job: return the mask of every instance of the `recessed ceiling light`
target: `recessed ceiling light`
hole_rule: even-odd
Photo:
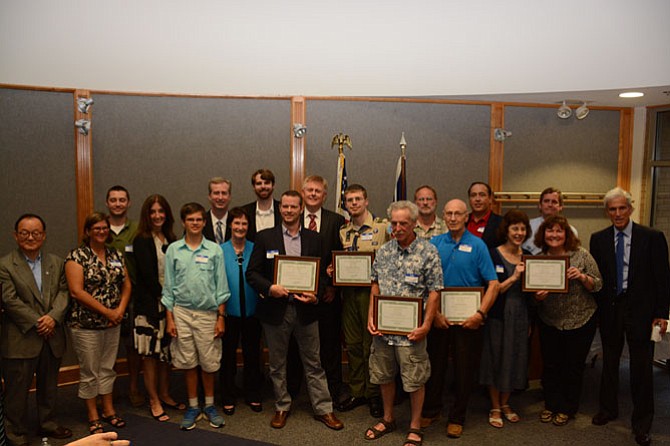
[[[632,91],[634,92],[624,92],[619,94],[619,97],[624,98],[636,98],[644,96],[644,93],[640,92],[636,92]]]

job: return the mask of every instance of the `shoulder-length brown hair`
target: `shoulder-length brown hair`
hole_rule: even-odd
[[[110,243],[112,240],[111,230],[111,226],[109,222],[109,216],[103,212],[96,211],[91,214],[87,216],[84,223],[82,241],[83,244],[88,246],[90,243],[90,237],[88,233],[95,224],[100,222],[105,221],[110,229],[108,236],[105,243]]]
[[[526,213],[517,209],[511,209],[503,217],[502,221],[497,230],[497,235],[498,239],[506,243],[508,234],[509,227],[515,224],[522,223],[526,229],[526,235],[524,239],[524,243],[531,235],[531,231],[529,219]],[[476,183],[480,185],[484,183]]]
[[[176,237],[173,229],[174,223],[174,217],[170,206],[166,198],[159,194],[153,194],[146,198],[142,206],[140,214],[140,218],[137,231],[137,237],[148,238],[152,238],[151,208],[156,202],[161,206],[165,213],[165,221],[162,226],[161,231],[169,243],[175,241]]]
[[[535,245],[542,249],[542,252],[547,252],[548,248],[544,239],[546,230],[557,225],[563,229],[565,233],[564,249],[567,251],[576,251],[581,245],[579,238],[574,233],[567,219],[561,215],[547,217],[540,226],[536,234],[534,234],[534,239]]]

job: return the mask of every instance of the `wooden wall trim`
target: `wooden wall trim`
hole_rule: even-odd
[[[617,185],[625,190],[630,190],[632,167],[632,152],[634,120],[634,108],[627,108],[620,111],[619,143],[618,152],[618,162]]]
[[[501,103],[495,103],[491,105],[490,145],[490,150],[488,178],[489,184],[494,192],[499,192],[503,190],[503,177],[504,155],[504,142],[496,141],[494,137],[494,128],[504,128],[504,105]],[[493,203],[493,211],[497,213],[501,213],[501,203],[497,201]]]
[[[302,185],[305,175],[306,136],[298,138],[293,135],[293,126],[297,123],[306,125],[306,102],[304,97],[299,96],[291,98],[291,121],[290,125],[291,147],[290,176],[290,188],[299,191],[302,189]]]
[[[80,119],[86,119],[92,121],[92,116],[94,105],[90,107],[87,114],[81,113],[77,106],[77,98],[92,98],[89,90],[75,90],[73,96],[74,117],[73,128],[75,135],[75,165],[77,208],[78,237],[81,238],[83,231],[84,220],[93,210],[93,172],[92,139],[93,125],[87,136],[81,134],[75,126],[75,122]]]

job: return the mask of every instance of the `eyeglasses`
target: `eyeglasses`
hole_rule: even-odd
[[[31,235],[35,240],[40,240],[44,237],[44,232],[38,231],[32,231],[22,230],[17,232],[18,237],[23,240],[27,240]]]
[[[109,227],[95,227],[91,228],[91,231],[97,233],[102,233],[107,232],[109,231]]]
[[[447,218],[460,217],[464,216],[467,213],[465,212],[444,212],[444,216]]]

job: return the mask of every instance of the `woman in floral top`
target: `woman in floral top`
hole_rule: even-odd
[[[125,427],[125,421],[117,415],[113,406],[112,391],[116,375],[113,368],[117,355],[120,332],[120,325],[130,298],[131,284],[124,263],[123,254],[105,245],[109,240],[109,224],[107,214],[95,212],[86,218],[84,225],[84,233],[82,246],[71,251],[66,258],[65,271],[72,302],[69,318],[74,347],[78,357],[80,372],[79,397],[85,400],[88,416],[90,433],[98,433],[103,431],[101,419],[116,428]],[[98,414],[96,399],[100,394],[102,402],[102,415]]]
[[[596,320],[595,316],[597,305],[592,293],[601,289],[602,285],[601,275],[594,259],[581,245],[564,216],[557,215],[547,218],[541,225],[535,235],[535,243],[545,255],[562,256],[569,256],[569,266],[567,270],[568,292],[564,294],[542,291],[535,293],[535,299],[539,302],[538,310],[543,367],[542,384],[544,391],[545,407],[540,416],[542,422],[551,422],[557,426],[563,426],[575,415],[578,409],[582,386],[584,365],[596,330]]]

